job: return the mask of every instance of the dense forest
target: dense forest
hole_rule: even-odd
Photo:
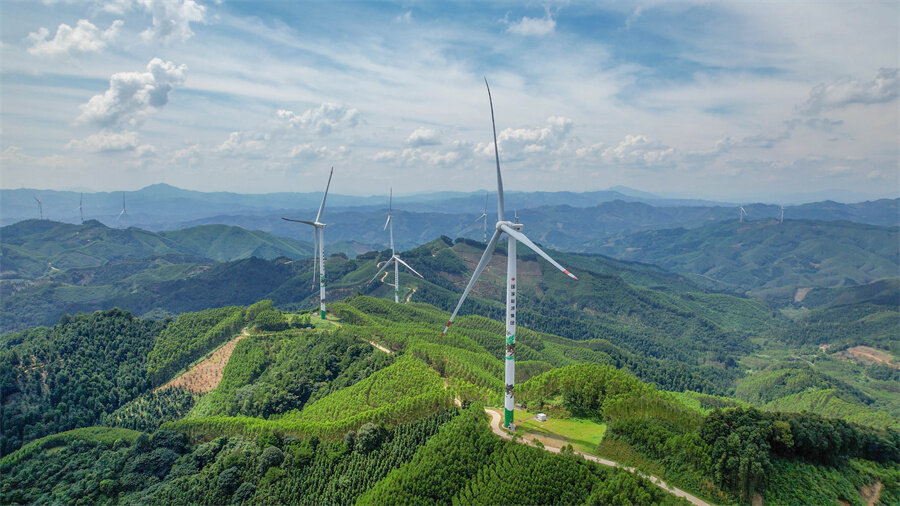
[[[20,422],[19,406],[75,401],[64,395],[97,377],[85,368],[102,371],[117,363],[116,345],[135,354],[134,378],[114,377],[129,386],[128,394],[85,396],[78,419],[53,419],[54,425],[4,433],[5,455],[0,461],[0,500],[5,503],[41,502],[142,503],[372,503],[395,502],[677,504],[684,502],[639,475],[586,460],[566,445],[558,455],[544,451],[541,444],[500,439],[490,431],[484,408],[499,402],[502,386],[500,322],[477,316],[463,316],[443,339],[438,332],[447,314],[431,306],[360,296],[330,305],[332,324],[283,313],[266,300],[248,307],[224,307],[162,321],[140,320],[120,310],[68,317],[57,326],[4,335],[4,360],[28,355],[30,362],[12,362],[4,391],[12,393],[4,409],[4,429]],[[517,396],[523,410],[544,410],[556,419],[607,427],[606,434],[591,453],[642,469],[713,503],[750,502],[758,495],[767,503],[862,501],[859,490],[879,482],[882,503],[900,501],[900,432],[884,425],[859,423],[807,413],[789,413],[751,407],[794,392],[778,385],[798,385],[798,380],[769,379],[765,388],[748,384],[738,392],[746,401],[670,389],[666,382],[644,381],[592,343],[521,328]],[[150,390],[211,350],[210,336],[237,335],[248,332],[236,345],[215,390],[199,396],[176,388]],[[62,360],[85,371],[60,383],[60,373],[48,368],[49,395],[41,399],[39,384],[22,391],[21,379],[42,377],[33,370]],[[809,386],[838,388],[850,401],[865,402],[866,393],[812,374]],[[92,362],[70,353],[85,335],[96,336]],[[831,481],[806,490],[783,485],[812,476],[832,476]],[[198,343],[177,348],[172,342]],[[373,341],[392,353],[375,349]]]

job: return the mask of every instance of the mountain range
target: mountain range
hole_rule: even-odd
[[[220,223],[267,231],[289,237],[293,230],[274,223],[284,216],[303,219],[304,215],[313,216],[321,201],[321,191],[317,186],[304,193],[241,194],[222,192],[199,192],[159,184],[128,192],[84,193],[84,218],[98,220],[110,226],[137,226],[149,230],[175,230],[198,224]],[[622,187],[608,190],[588,192],[507,192],[505,205],[525,216],[528,210],[541,209],[530,215],[541,216],[549,212],[552,220],[569,208],[584,209],[577,218],[599,226],[591,233],[605,237],[622,232],[681,226],[695,227],[707,220],[719,220],[736,217],[738,204],[691,199],[670,199]],[[462,215],[455,221],[438,220],[439,234],[454,236],[464,234],[471,223],[484,209],[486,195],[488,216],[494,215],[496,207],[496,195],[488,192],[435,192],[394,198],[396,211],[410,213],[410,228],[418,233],[426,230],[425,221],[434,222],[436,215]],[[72,223],[79,223],[82,194],[74,192],[19,189],[0,191],[0,226],[41,216],[35,197],[41,199],[45,218]],[[900,209],[897,198],[850,204],[825,201],[785,207],[786,217],[797,219],[844,220],[883,225],[896,224]],[[378,214],[386,208],[386,196],[362,197],[332,194],[328,198],[327,223],[338,224],[372,213]],[[781,209],[778,204],[744,204],[750,219],[779,217]],[[127,214],[119,218],[124,197]],[[626,204],[644,204],[635,208]],[[551,231],[537,228],[542,233]]]

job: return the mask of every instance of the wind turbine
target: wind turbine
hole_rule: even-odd
[[[477,218],[476,217],[475,223],[479,220],[483,219],[483,242],[487,242],[486,232],[487,228],[487,214],[486,214],[488,199],[489,195],[486,193],[485,199],[485,203],[482,214]]]
[[[32,197],[37,201],[37,202],[39,206],[40,219],[43,220],[42,209],[42,203],[40,199],[39,199],[35,196]]]
[[[81,193],[80,202],[78,209],[79,209],[80,213],[81,220],[81,224],[84,224],[83,211],[83,193]]]
[[[394,264],[394,282],[392,286],[394,287],[394,297],[395,303],[399,303],[399,264],[403,265],[419,277],[423,279],[425,278],[405,262],[396,254],[394,246],[392,227],[392,187],[391,189],[389,203],[389,211],[387,220],[383,229],[390,227],[390,242],[392,257],[384,263],[376,274],[367,284],[371,284],[387,267],[392,261]]]
[[[548,255],[522,233],[523,225],[505,220],[503,187],[499,161],[499,155],[491,94],[487,80],[485,80],[490,102],[497,174],[498,202],[498,219],[492,236],[483,254],[456,307],[442,332],[442,336],[446,333],[474,284],[489,262],[503,232],[508,236],[506,311],[506,328],[504,426],[508,429],[513,429],[515,361],[516,307],[516,248],[517,242],[521,242],[565,274],[577,281],[577,278]]]
[[[118,223],[120,219],[125,218],[125,220],[123,223],[127,228],[127,214],[125,198],[125,194],[123,191],[123,207],[116,220],[116,223]]]
[[[781,208],[781,212],[780,223],[783,223],[784,219],[784,207],[782,203]]]
[[[314,252],[313,275],[313,283],[315,283],[315,275],[316,264],[318,261],[319,267],[320,307],[320,318],[324,321],[326,318],[325,293],[324,247],[324,229],[327,225],[320,222],[333,173],[333,168],[332,166],[321,204],[315,219],[313,222],[286,218],[281,218],[286,221],[306,224],[314,227]]]
[[[748,214],[744,208],[742,207],[744,206],[740,206],[740,212],[739,210],[740,216],[740,223],[743,223],[744,217],[744,216]]]

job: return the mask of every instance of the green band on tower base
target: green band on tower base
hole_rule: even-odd
[[[513,425],[514,419],[514,415],[512,410],[506,409],[504,411],[504,427],[508,429]]]
[[[320,313],[320,317],[322,321],[326,320],[326,314],[324,310],[321,310]]]

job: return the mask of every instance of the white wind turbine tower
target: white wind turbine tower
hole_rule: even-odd
[[[83,211],[83,193],[81,193],[80,199],[80,203],[78,208],[80,212],[81,224],[84,224]]]
[[[552,265],[570,277],[577,280],[577,277],[564,268],[543,251],[522,233],[523,225],[505,220],[503,187],[500,169],[499,156],[491,94],[486,78],[485,80],[490,102],[497,174],[498,202],[498,220],[493,234],[472,276],[442,333],[446,333],[474,284],[489,262],[500,238],[504,232],[508,237],[506,311],[506,329],[504,425],[507,429],[514,429],[513,424],[515,365],[516,302],[516,242],[521,242],[546,260]]]
[[[316,264],[318,261],[319,267],[320,308],[320,318],[324,321],[326,318],[325,293],[324,247],[324,229],[327,225],[320,222],[333,173],[333,166],[331,170],[321,204],[315,219],[313,222],[286,218],[282,218],[283,220],[306,224],[314,227],[314,252],[313,275],[313,281],[315,284],[315,275]]]
[[[742,205],[741,207],[740,205],[740,212],[739,210],[740,216],[740,223],[743,223],[744,217],[744,216],[748,214]]]
[[[123,191],[123,207],[116,220],[116,223],[118,223],[120,219],[124,218],[123,225],[124,228],[127,228],[127,214],[125,198],[125,194]]]
[[[783,203],[781,206],[781,210],[780,223],[783,223],[784,219],[784,208]]]
[[[32,197],[35,199],[39,206],[40,219],[43,220],[42,207],[42,201],[35,196]]]
[[[489,195],[486,193],[485,199],[485,203],[482,214],[474,221],[483,220],[483,242],[487,242],[486,232],[487,228],[487,212],[486,214],[488,199]]]
[[[390,238],[390,242],[392,257],[386,261],[375,275],[367,284],[371,284],[387,267],[392,261],[394,264],[394,282],[392,286],[394,287],[394,297],[395,303],[399,303],[399,264],[403,265],[419,277],[425,279],[422,275],[416,271],[399,257],[395,252],[392,227],[393,223],[392,218],[392,189],[391,187],[389,202],[389,211],[387,220],[383,229],[389,229]]]

